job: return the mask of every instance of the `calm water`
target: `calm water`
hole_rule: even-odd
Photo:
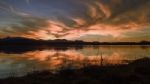
[[[63,69],[68,68],[80,68],[85,66],[94,65],[104,66],[111,65],[122,64],[126,64],[134,60],[146,57],[150,57],[150,46],[104,46],[98,47],[100,46],[91,47],[93,46],[90,46],[86,47],[76,49],[74,48],[69,48],[65,50],[60,50],[62,49],[57,50],[52,48],[48,48],[40,50],[34,50],[30,51],[28,50],[25,52],[16,51],[14,52],[8,53],[5,49],[0,51],[0,78],[5,78],[13,76],[23,76],[34,71],[38,71],[49,70],[55,73],[56,72]]]

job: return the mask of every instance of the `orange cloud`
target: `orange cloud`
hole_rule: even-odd
[[[73,7],[69,9],[62,9],[58,7],[54,12],[54,10],[50,11],[51,16],[48,18],[38,17],[28,13],[24,12],[17,11],[15,10],[16,14],[20,21],[15,24],[10,24],[5,27],[2,27],[0,36],[2,37],[11,36],[18,36],[37,39],[42,39],[46,40],[53,39],[68,39],[72,40],[77,39],[83,36],[90,35],[97,35],[110,36],[113,38],[121,38],[125,36],[126,34],[124,33],[129,33],[129,32],[133,33],[138,31],[142,31],[143,25],[146,26],[150,26],[148,16],[150,12],[147,8],[148,8],[150,4],[149,1],[143,0],[145,1],[138,0],[134,1],[128,0],[124,1],[124,0],[79,0],[75,1],[70,1],[75,3],[75,7]],[[2,8],[9,8],[4,6],[3,6]],[[15,7],[13,10],[16,9]],[[48,14],[46,14],[47,16],[48,17]]]

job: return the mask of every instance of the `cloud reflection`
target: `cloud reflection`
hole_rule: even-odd
[[[118,47],[112,46],[105,46],[97,47],[85,47],[81,49],[77,50],[73,49],[65,50],[60,50],[52,49],[40,50],[30,51],[23,53],[19,53],[19,51],[10,53],[0,52],[0,72],[1,78],[16,76],[21,76],[25,75],[34,71],[38,71],[49,70],[53,72],[56,72],[63,69],[74,68],[81,68],[87,66],[93,65],[104,66],[110,65],[125,64],[132,61],[146,57],[149,57],[150,52],[150,48],[147,46],[142,47],[140,46],[116,46]]]
[[[109,56],[103,55],[96,55],[86,56],[82,54],[75,51],[75,50],[60,51],[48,50],[44,50],[46,51],[41,51],[31,52],[25,53],[25,58],[29,59],[30,60],[36,60],[40,62],[46,62],[51,69],[55,69],[56,70],[60,68],[66,67],[79,68],[92,65],[110,65],[108,64],[112,65],[125,63],[124,62],[125,58],[123,58],[123,57],[116,53],[113,54]]]

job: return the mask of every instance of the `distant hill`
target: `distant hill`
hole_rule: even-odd
[[[1,47],[3,45],[7,46],[5,45],[33,45],[31,46],[36,45],[36,46],[38,45],[42,45],[57,46],[64,46],[79,45],[150,45],[150,42],[146,41],[136,42],[86,42],[79,40],[72,41],[63,39],[49,40],[39,40],[31,39],[20,37],[6,37],[8,38],[4,38],[0,39],[0,43]]]

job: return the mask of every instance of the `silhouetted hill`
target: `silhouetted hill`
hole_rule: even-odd
[[[136,42],[86,42],[79,40],[72,41],[63,39],[49,40],[39,40],[31,39],[20,37],[6,37],[8,38],[4,38],[0,39],[0,43],[1,47],[3,45],[7,46],[5,45],[21,45],[21,46],[25,45],[29,45],[34,46],[41,45],[56,46],[67,46],[82,45],[80,46],[85,45],[150,45],[150,42],[146,41]]]

